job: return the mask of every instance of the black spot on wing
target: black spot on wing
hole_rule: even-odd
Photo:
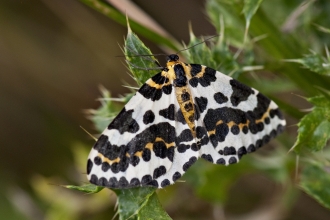
[[[240,131],[239,127],[236,125],[234,125],[231,127],[231,131],[234,135],[238,135]]]
[[[116,177],[113,177],[109,179],[108,184],[109,187],[118,188],[118,182]]]
[[[130,159],[129,163],[135,167],[138,163],[139,165],[140,160],[141,159],[137,156],[131,156]]]
[[[146,148],[146,149],[143,150],[142,154],[142,158],[145,162],[149,162],[151,158],[151,151],[150,150]]]
[[[161,187],[163,188],[169,185],[170,185],[170,181],[168,179],[164,179],[161,183]]]
[[[163,109],[159,111],[159,115],[170,120],[174,120],[175,116],[175,109],[174,104],[172,104],[167,108]]]
[[[179,153],[183,153],[188,149],[190,148],[190,145],[182,144],[181,144],[177,146],[177,150]]]
[[[108,129],[114,129],[118,130],[122,135],[124,132],[135,133],[139,130],[139,126],[136,120],[132,118],[132,113],[133,115],[134,110],[128,110],[127,112],[125,108],[122,109],[122,110],[114,120],[109,124]]]
[[[226,155],[236,155],[236,149],[233,147],[225,147],[223,150],[223,154]]]
[[[240,159],[243,155],[247,154],[247,151],[245,146],[243,146],[239,148],[237,152],[238,158]]]
[[[200,116],[200,112],[197,106],[196,105],[195,103],[194,106],[194,110],[195,108],[194,114],[194,118],[193,116],[192,120],[189,121],[193,122],[194,120],[193,119],[197,120],[195,121],[199,120]]]
[[[278,118],[283,119],[284,119],[284,117],[280,110],[277,108],[278,109],[274,109],[270,110],[270,117],[273,118],[274,118],[275,114]]]
[[[174,158],[174,154],[175,148],[174,147],[169,147],[167,150],[167,157],[172,163]]]
[[[177,146],[181,145],[179,144],[183,142],[188,142],[194,139],[193,138],[191,131],[189,130],[191,129],[186,129],[182,131],[178,136],[175,141],[176,145]]]
[[[140,182],[138,178],[132,178],[129,185],[132,187],[136,187],[140,185]]]
[[[146,185],[158,188],[159,186],[157,181],[155,180],[153,180],[147,184]]]
[[[195,97],[195,102],[200,112],[200,113],[204,113],[202,112],[207,108],[208,100],[207,98],[200,96],[202,97]]]
[[[93,167],[93,162],[89,159],[88,158],[87,165],[87,174],[89,175]]]
[[[213,159],[211,155],[209,154],[204,154],[200,157],[202,158],[212,163],[213,163]]]
[[[102,164],[102,159],[98,156],[97,155],[94,159],[94,160],[95,165],[99,165],[98,166]]]
[[[249,111],[248,114],[253,115],[254,115],[255,118],[261,118],[266,111],[267,111],[269,106],[271,102],[271,100],[267,98],[267,97],[260,93],[258,93],[257,98],[257,106],[253,111]],[[278,110],[279,114],[281,113]]]
[[[192,77],[189,81],[189,82],[192,87],[196,87],[198,86],[198,82],[201,86],[205,87],[209,86],[211,83],[212,82],[216,81],[216,71],[214,69],[207,67],[206,67],[204,72],[202,76],[200,77]]]
[[[235,157],[231,157],[228,162],[230,163],[228,164],[234,164],[238,162],[236,158]]]
[[[153,179],[155,179],[165,174],[166,173],[166,169],[165,166],[161,165],[163,166],[160,166],[154,170],[153,175]]]
[[[172,179],[174,181],[175,181],[180,178],[181,178],[182,175],[178,172],[177,172],[173,174]]]
[[[214,94],[214,99],[217,103],[222,104],[227,102],[228,101],[228,97],[223,94],[224,93],[218,92]]]
[[[127,188],[129,185],[129,183],[125,177],[121,177],[118,182],[118,186],[122,188]]]
[[[155,117],[154,113],[150,110],[148,110],[148,112],[147,110],[143,116],[143,123],[147,125],[148,124],[152,123],[154,121]]]
[[[241,83],[234,79],[233,79],[231,80],[230,81],[230,85],[232,86],[233,92],[230,98],[231,100],[232,105],[235,106],[239,105],[240,102],[245,101],[246,101],[251,94],[254,94],[254,91],[249,87]]]
[[[101,168],[103,172],[107,172],[111,167],[109,163],[105,162],[103,162]]]
[[[191,157],[188,162],[185,163],[182,168],[183,168],[184,171],[187,171],[191,165],[195,163],[197,160],[197,158],[195,157]]]
[[[216,163],[218,164],[225,165],[226,163],[224,159],[225,158],[221,158],[217,160]]]
[[[141,184],[143,186],[148,185],[152,180],[152,176],[150,175],[146,175],[142,177]]]
[[[195,77],[197,74],[201,72],[202,68],[203,67],[199,64],[190,64],[191,68],[191,69],[190,73],[192,77]]]
[[[163,159],[167,157],[167,148],[164,142],[160,141],[156,142],[155,142],[153,146],[153,150],[156,156]]]
[[[137,91],[147,99],[151,99],[153,101],[159,100],[162,96],[163,93],[167,94],[171,94],[172,90],[172,84],[166,85],[163,84],[168,83],[169,79],[166,77],[162,76],[162,73],[160,72],[152,77],[150,80],[157,85],[158,85],[159,88],[156,88],[152,86],[153,84],[149,81],[148,81]]]

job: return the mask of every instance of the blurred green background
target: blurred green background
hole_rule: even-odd
[[[96,99],[100,97],[99,86],[102,85],[110,91],[113,97],[130,91],[122,86],[127,83],[135,84],[129,75],[123,57],[115,57],[122,54],[121,47],[127,32],[126,28],[79,2],[74,0],[67,1],[63,0],[2,0],[0,4],[0,111],[1,136],[0,157],[0,219],[112,219],[115,196],[109,191],[103,191],[98,195],[83,195],[78,192],[72,192],[58,186],[64,184],[81,184],[87,181],[84,173],[87,154],[94,142],[79,126],[83,127],[92,133],[97,134],[92,123],[86,118],[85,109],[98,108],[100,104]],[[241,201],[239,192],[242,186],[246,186],[249,196],[244,197],[263,204],[268,209],[258,209],[254,212],[266,211],[264,220],[273,215],[275,219],[330,219],[330,212],[302,192],[298,195],[292,208],[285,213],[276,214],[277,208],[268,197],[281,188],[266,177],[252,174],[241,178],[231,189],[233,196],[225,206],[226,212],[234,214],[230,219],[254,219],[255,213],[243,214],[256,208],[246,206],[246,201]],[[191,23],[196,36],[216,34],[215,29],[209,22],[205,12],[205,0],[175,0],[157,1],[139,0],[134,2],[148,14],[177,40],[188,43],[189,39],[188,23]],[[182,186],[172,186],[160,192],[160,199],[165,208],[174,219],[204,219],[224,219],[223,207],[208,203],[197,197],[192,189]],[[164,52],[145,38],[140,37],[154,53]],[[301,100],[298,106],[311,107],[305,101]],[[295,0],[292,4],[299,5],[302,1]],[[179,192],[179,196],[174,197],[172,192]]]

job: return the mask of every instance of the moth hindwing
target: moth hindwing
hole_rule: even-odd
[[[197,159],[201,157],[213,163],[227,165],[237,163],[243,155],[253,152],[269,141],[282,131],[286,123],[277,105],[272,101],[257,91],[211,68],[198,64],[186,64],[180,61],[178,56],[174,54],[167,57],[167,67],[151,78],[142,86],[100,136],[89,154],[87,166],[87,175],[90,182],[96,185],[114,188],[126,188],[142,186],[150,186],[162,188],[173,183],[180,178]]]

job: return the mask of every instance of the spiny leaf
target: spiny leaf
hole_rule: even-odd
[[[150,78],[158,72],[161,70],[156,70],[154,68],[159,66],[156,65],[157,60],[152,56],[138,56],[141,55],[152,55],[151,51],[146,47],[143,43],[132,31],[128,24],[128,32],[127,37],[125,41],[125,53],[129,68],[135,79],[139,85],[140,86],[144,83]],[[147,69],[153,69],[155,70],[145,70]]]
[[[302,64],[305,68],[307,68],[312,71],[319,74],[324,75],[329,75],[330,73],[330,63],[329,59],[327,59],[316,53],[313,53],[306,55],[302,58],[298,59],[293,59],[285,60],[289,62],[294,62]]]
[[[151,187],[137,187],[139,188],[123,189],[119,190],[115,189],[114,191],[118,197],[118,212],[121,220],[128,219],[132,220],[139,219],[155,219],[167,220],[172,219],[168,215],[163,209],[157,197],[156,193],[156,189]]]
[[[87,184],[80,186],[68,185],[64,185],[62,186],[68,189],[71,189],[86,193],[91,194],[100,192],[100,191],[105,188],[104,187],[93,185],[95,184]]]
[[[327,208],[330,209],[330,187],[329,189],[330,181],[330,166],[323,165],[323,164],[314,163],[310,163],[306,165],[305,166],[300,177],[300,182],[299,184],[302,189],[321,204]]]
[[[298,137],[295,144],[294,143],[293,149],[298,153],[300,153],[302,149],[306,149],[310,151],[318,151],[323,149],[326,143],[330,138],[330,100],[322,95],[317,97],[310,98],[307,100],[315,105],[315,106],[312,112],[304,116],[298,125]]]

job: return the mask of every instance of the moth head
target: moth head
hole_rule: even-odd
[[[167,56],[167,62],[175,62],[179,60],[179,56],[175,54],[170,54],[172,55]]]

